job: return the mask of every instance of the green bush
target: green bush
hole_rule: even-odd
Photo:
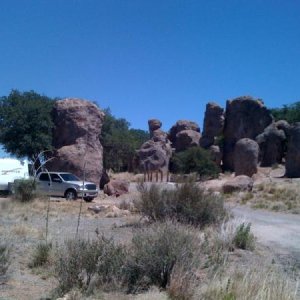
[[[254,236],[251,232],[251,223],[245,224],[246,223],[241,223],[243,224],[239,225],[236,231],[235,236],[233,241],[235,246],[236,247],[242,249],[249,250],[253,250],[255,245],[254,246],[255,242]]]
[[[216,224],[223,220],[227,215],[222,197],[206,192],[195,183],[191,182],[187,182],[185,183],[176,185],[175,189],[160,189],[157,185],[152,185],[148,188],[144,185],[140,187],[140,198],[135,201],[135,206],[140,213],[151,221],[163,221],[168,219],[172,219],[183,223],[203,226],[211,224]]]
[[[60,293],[65,293],[74,288],[78,288],[86,291],[90,286],[91,280],[97,278],[97,283],[100,285],[110,284],[112,286],[120,281],[122,269],[125,257],[125,250],[123,246],[115,244],[112,239],[108,239],[102,236],[95,240],[90,240],[76,239],[66,241],[63,247],[59,248],[56,255],[56,259],[54,276],[58,279]]]
[[[126,280],[128,287],[128,292],[133,293],[148,289],[152,284],[161,288],[165,288],[170,284],[171,275],[175,265],[180,265],[181,269],[192,271],[191,265],[196,268],[198,262],[198,251],[199,247],[197,237],[192,230],[179,224],[168,222],[163,223],[156,223],[146,228],[137,230],[133,236],[131,248],[124,268]]]
[[[22,202],[27,202],[33,200],[36,196],[36,184],[35,180],[31,179],[23,179],[15,181],[14,188],[14,197],[18,200]]]
[[[39,267],[45,265],[49,260],[50,252],[52,248],[52,245],[44,242],[39,242],[34,250],[32,260],[29,264],[29,267],[36,268],[34,267]]]
[[[206,150],[200,147],[193,147],[183,151],[174,154],[171,160],[170,167],[171,171],[175,173],[181,173],[185,174],[196,173],[200,176],[201,179],[216,178],[220,172],[219,168],[211,159],[210,153]]]
[[[0,244],[0,277],[5,275],[8,269],[10,263],[9,246],[3,243],[4,244]]]

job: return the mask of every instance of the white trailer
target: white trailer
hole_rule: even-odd
[[[9,191],[10,189],[11,184],[17,179],[24,179],[29,178],[29,168],[28,161],[26,160],[21,160],[10,158],[0,158],[0,191]]]

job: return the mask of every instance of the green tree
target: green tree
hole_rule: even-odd
[[[35,161],[41,151],[50,150],[52,146],[52,131],[53,125],[51,113],[54,101],[33,91],[24,92],[20,92],[17,90],[12,90],[8,96],[4,96],[0,98],[0,142],[6,151],[18,157],[27,157],[33,161]]]
[[[202,178],[213,177],[217,177],[220,170],[218,166],[212,161],[210,155],[208,151],[200,147],[192,147],[188,149],[174,154],[171,160],[171,171],[175,173],[187,174],[196,172]]]
[[[296,102],[290,105],[285,105],[281,108],[277,108],[271,109],[271,112],[274,117],[276,121],[281,120],[285,120],[289,122],[290,123],[300,122],[300,101],[298,102]]]
[[[122,118],[117,118],[113,116],[109,108],[104,110],[105,114],[105,118],[100,139],[103,147],[104,168],[111,169],[116,172],[123,171],[127,171],[132,169],[132,161],[136,150],[140,147],[142,143],[149,139],[149,134],[145,131],[137,129],[129,129],[130,123],[126,119]]]

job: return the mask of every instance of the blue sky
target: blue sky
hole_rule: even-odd
[[[110,107],[114,115],[126,118],[134,128],[147,129],[147,119],[156,117],[163,121],[163,127],[166,131],[179,119],[188,119],[198,122],[202,130],[205,104],[212,100],[224,106],[226,100],[242,95],[249,95],[262,98],[268,107],[277,107],[300,100],[300,0],[250,0],[204,0],[76,0],[0,0],[0,95],[8,95],[11,89],[33,90],[51,97],[79,97],[99,102],[100,107]]]

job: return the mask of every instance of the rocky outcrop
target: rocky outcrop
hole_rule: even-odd
[[[210,146],[208,150],[210,154],[212,161],[213,161],[217,164],[216,165],[220,166],[221,165],[222,157],[222,152],[219,146],[215,145],[211,145],[213,146]]]
[[[286,172],[285,176],[291,178],[299,178],[300,176],[300,122],[296,122],[291,128],[289,132],[289,139],[287,148],[286,163]]]
[[[151,119],[149,120],[148,121],[149,130],[150,134],[150,138],[156,142],[162,142],[167,143],[168,141],[168,137],[167,133],[161,130],[162,123],[160,120],[156,119]]]
[[[103,165],[103,150],[99,139],[104,118],[104,113],[93,103],[80,99],[69,98],[62,100],[56,101],[53,110],[53,119],[55,127],[53,134],[54,159],[46,165],[49,171],[64,171],[71,172],[83,179],[84,169],[86,180],[92,181],[98,184],[102,173]]]
[[[200,137],[201,137],[200,128],[197,123],[190,121],[184,120],[180,120],[176,122],[176,123],[170,130],[169,135],[168,137],[176,151],[182,151],[187,149],[193,146],[197,146],[199,145]]]
[[[214,144],[215,138],[221,135],[222,135],[224,126],[224,109],[219,106],[218,104],[211,102],[206,105],[206,109],[205,113],[203,131],[202,136],[200,140],[200,146],[207,149],[208,148],[212,145]]]
[[[253,179],[245,175],[241,175],[231,179],[230,179],[223,184],[223,192],[225,193],[229,193],[241,191],[251,191],[253,187],[254,182]]]
[[[272,124],[265,128],[264,132],[256,137],[256,140],[259,145],[260,151],[260,162],[262,167],[269,167],[277,163],[282,163],[282,160],[285,154],[285,147],[288,133],[290,128],[289,124],[285,121],[279,121]]]
[[[237,176],[242,175],[246,175],[250,177],[254,174],[257,173],[257,168],[259,151],[259,147],[257,143],[257,142],[248,138],[243,138],[238,141],[235,146],[234,157],[234,167],[235,175]]]
[[[223,164],[224,170],[234,170],[234,149],[237,141],[243,138],[255,139],[257,135],[261,134],[267,126],[273,122],[273,117],[261,101],[248,96],[243,96],[230,101],[228,99],[226,106],[224,133],[224,141]]]

